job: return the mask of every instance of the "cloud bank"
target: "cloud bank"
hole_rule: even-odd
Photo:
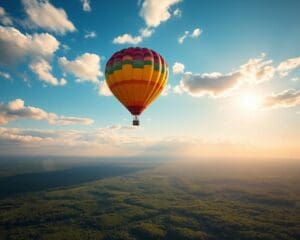
[[[298,90],[292,89],[289,89],[285,90],[276,94],[272,93],[274,94],[265,97],[262,101],[262,107],[265,108],[274,108],[285,107],[283,108],[293,107],[297,105],[300,105],[300,91]]]
[[[86,118],[73,117],[59,116],[54,113],[48,112],[42,109],[35,107],[29,106],[25,106],[23,99],[16,99],[7,103],[9,104],[0,103],[0,124],[6,124],[12,121],[19,119],[23,119],[44,120],[50,124],[57,125],[72,125],[76,124],[81,125],[90,125],[94,122],[92,119]]]

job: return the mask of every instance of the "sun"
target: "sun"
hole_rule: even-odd
[[[254,93],[246,93],[242,95],[241,95],[240,99],[239,99],[241,107],[243,108],[243,110],[249,111],[253,111],[258,110],[261,103],[261,97],[258,95]]]

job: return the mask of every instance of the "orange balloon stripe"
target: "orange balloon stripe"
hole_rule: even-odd
[[[166,71],[164,72],[159,71],[159,74],[157,76],[157,87],[155,87],[151,93],[148,96],[145,101],[146,105],[149,105],[161,92],[164,86],[164,82],[166,74]],[[161,65],[165,64],[164,65],[166,64],[161,62],[162,64],[160,64],[160,70],[161,70],[163,66]]]
[[[146,105],[150,105],[159,95],[163,90],[166,85],[168,77],[168,70],[166,64],[165,65],[165,69],[167,69],[163,74],[158,82],[160,83],[160,86],[156,89],[158,90],[154,91],[150,97],[146,102]]]
[[[140,105],[147,106],[146,99],[144,96],[145,88],[148,84],[149,83],[145,81],[141,82],[134,80],[129,80],[121,82],[114,84],[114,86],[110,88],[113,93],[119,92],[120,89],[126,90],[128,94],[124,96],[118,95],[117,96],[118,99],[127,107],[131,105]],[[152,82],[151,83],[151,89],[148,89],[148,92],[147,97],[150,93],[150,91],[160,93],[162,90],[161,86]],[[134,92],[132,92],[132,88],[134,84],[135,86],[138,91]],[[136,99],[134,99],[130,98],[130,94],[133,95],[133,93],[136,97]],[[138,97],[138,93],[143,94]]]

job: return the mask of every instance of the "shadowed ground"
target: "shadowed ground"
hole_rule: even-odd
[[[55,171],[41,172],[42,168],[32,162],[34,173],[30,173],[30,161],[15,163],[15,168],[20,164],[24,167],[25,174],[11,167],[2,167],[19,173],[1,178],[1,190],[5,190],[0,201],[0,240],[40,239],[73,240],[95,239],[100,240],[196,240],[300,240],[300,210],[299,206],[300,194],[300,171],[299,162],[280,161],[276,162],[250,161],[208,161],[190,162],[189,161],[156,163],[150,167],[148,160],[143,162],[111,164],[103,163],[88,165],[86,160],[83,165],[69,168],[72,164],[58,164]]]
[[[79,184],[109,177],[119,176],[137,171],[139,168],[133,168],[116,166],[112,165],[96,165],[92,166],[83,166],[69,169],[54,171],[33,173],[29,173],[12,176],[4,177],[0,178],[0,197],[6,197],[22,193],[38,191],[46,190],[51,188],[62,187]]]

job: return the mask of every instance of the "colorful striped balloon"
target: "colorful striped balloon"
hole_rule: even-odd
[[[167,84],[168,76],[169,72],[168,67],[162,56],[152,50],[145,48],[138,48],[140,47],[133,48],[131,47],[117,52],[109,59],[106,65],[105,73],[107,84],[111,91],[115,96],[130,112],[135,118],[133,122],[134,125],[139,125],[138,117],[159,95]]]

